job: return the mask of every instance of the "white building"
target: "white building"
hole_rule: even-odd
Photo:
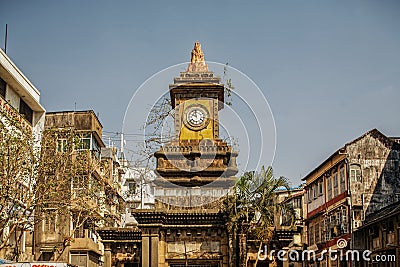
[[[40,103],[40,93],[39,91],[18,68],[5,53],[4,51],[0,49],[0,110],[14,117],[18,115],[24,118],[27,123],[32,129],[35,134],[39,134],[44,127],[45,110]]]
[[[28,133],[32,132],[34,139],[33,146],[40,146],[41,133],[44,127],[45,110],[40,103],[40,93],[28,79],[6,54],[3,50],[0,49],[0,119],[4,125],[11,121],[16,121],[20,122],[19,127],[30,130]],[[31,220],[33,220],[33,216],[27,216],[17,220],[6,212],[4,214],[4,207],[12,207],[13,211],[17,210],[20,212],[24,210],[25,214],[33,214],[31,209],[27,208],[28,194],[32,188],[32,181],[28,184],[19,178],[22,172],[17,169],[14,173],[7,170],[2,171],[8,175],[2,175],[7,179],[0,181],[1,185],[10,181],[9,177],[14,177],[12,188],[19,190],[8,191],[7,195],[2,195],[2,203],[15,203],[19,202],[25,204],[19,207],[13,204],[2,205],[0,221],[2,220],[0,236],[0,243],[7,243],[0,251],[0,258],[7,258],[13,260],[29,260],[32,255],[32,230]],[[7,148],[5,144],[3,148],[5,152]],[[10,128],[11,131],[16,128]]]
[[[127,204],[127,213],[130,213],[130,209],[149,209],[154,208],[154,187],[152,184],[156,177],[155,172],[146,168],[127,168],[123,177],[122,184],[122,194]]]

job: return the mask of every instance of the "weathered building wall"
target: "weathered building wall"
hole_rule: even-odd
[[[400,146],[388,138],[377,132],[372,131],[371,133],[364,136],[360,139],[347,145],[348,161],[350,172],[349,180],[352,204],[354,206],[361,206],[366,216],[398,200],[400,195],[400,171],[399,167],[400,153]],[[360,168],[361,173],[357,174],[357,168]]]
[[[337,249],[337,239],[346,239],[349,243],[348,248],[363,248],[367,246],[382,249],[393,234],[388,235],[387,240],[383,238],[378,240],[378,236],[373,238],[360,236],[360,231],[355,231],[361,227],[369,216],[374,216],[376,212],[399,200],[400,192],[400,170],[399,166],[400,146],[394,139],[385,136],[377,130],[373,129],[339,149],[308,175],[303,179],[307,181],[306,191],[308,212],[306,221],[308,238],[308,248],[317,250],[317,255],[321,252],[321,248],[327,248]],[[335,266],[339,262],[325,262],[330,266]],[[323,200],[320,199],[320,187],[322,190]],[[377,245],[377,241],[382,243]]]
[[[90,110],[91,111],[78,111],[47,113],[46,115],[45,128],[53,128],[72,127],[78,131],[92,131],[97,133],[101,139],[102,133],[102,125],[98,120],[94,112]]]
[[[64,156],[64,160],[73,168],[73,172],[65,175],[73,176],[71,180],[66,180],[64,192],[60,192],[60,187],[55,195],[57,202],[64,203],[65,207],[56,206],[54,213],[58,214],[43,216],[38,212],[38,222],[35,226],[35,260],[54,260],[68,262],[74,265],[90,267],[99,266],[104,249],[95,230],[95,226],[120,226],[121,213],[124,207],[122,198],[120,194],[120,189],[116,185],[120,180],[119,164],[116,157],[116,150],[104,148],[104,144],[101,139],[101,125],[93,111],[73,111],[71,112],[57,112],[46,115],[45,125],[47,129],[55,129],[61,138],[57,140],[57,152],[52,145],[50,153],[58,153]],[[73,139],[78,135],[81,143],[79,147],[71,146],[71,153],[64,153],[62,141],[71,141],[70,137],[61,135],[70,128],[74,131]],[[50,168],[49,176],[54,170]],[[103,161],[101,155],[105,156]]]

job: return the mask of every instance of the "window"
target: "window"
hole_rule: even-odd
[[[337,221],[336,214],[334,214],[330,216],[330,237],[331,239],[338,236],[339,234],[338,219]]]
[[[345,170],[344,167],[341,167],[340,170],[340,192],[345,192],[346,190],[345,174]]]
[[[324,242],[330,240],[330,232],[329,228],[330,224],[329,221],[329,217],[327,217],[323,219],[322,223],[323,225],[321,226],[322,230],[323,234],[322,232],[322,237]]]
[[[87,186],[88,179],[84,176],[79,176],[79,175],[73,178],[73,182],[72,186],[74,189],[78,189],[82,190],[86,188]]]
[[[328,225],[325,226],[329,233],[327,235],[327,240],[340,236],[344,234],[349,233],[349,226],[348,213],[348,209],[344,206],[342,206],[337,209],[328,215],[329,220]]]
[[[362,215],[364,215],[362,210],[354,210],[353,213],[353,219],[358,221],[362,221],[364,220],[364,216]]]
[[[41,254],[39,260],[40,261],[51,261],[52,258],[54,254],[53,252],[41,252]]]
[[[345,234],[349,232],[348,229],[348,210],[344,207],[342,207],[339,211],[339,215],[341,215],[340,220],[340,230],[341,234]]]
[[[136,183],[134,182],[129,182],[128,185],[128,189],[130,193],[134,193],[136,189]]]
[[[21,97],[20,102],[19,111],[25,118],[28,121],[32,124],[33,118],[33,111],[25,102]]]
[[[67,150],[67,139],[58,139],[57,142],[57,151],[60,152],[66,152]]]
[[[1,77],[0,80],[0,95],[4,96],[2,97],[5,98],[6,90],[6,83]]]
[[[78,150],[89,150],[91,147],[91,134],[86,134],[84,135],[79,139]]]
[[[72,225],[74,232],[74,238],[92,238],[93,240],[93,224],[91,221],[87,220],[86,219],[83,223],[82,221],[83,219],[81,214],[75,213],[72,217]]]
[[[43,231],[46,233],[51,233],[56,231],[57,214],[53,212],[46,212],[45,216],[46,216],[43,221]]]
[[[301,199],[302,198],[294,198],[292,201],[293,208],[297,208],[300,209],[302,208]]]
[[[99,158],[100,158],[101,151],[101,147],[99,143],[96,139],[92,133],[88,133],[90,134],[85,134],[80,137],[79,140],[78,146],[78,150],[91,150],[96,157]]]
[[[320,241],[320,237],[319,224],[318,222],[315,226],[315,240],[317,244],[320,243],[321,239]]]
[[[91,149],[96,157],[99,158],[100,158],[101,151],[101,147],[99,143],[97,141],[93,134],[92,135],[92,145]]]
[[[313,192],[313,198],[316,199],[317,197],[318,185],[316,184],[314,184],[312,188]]]
[[[338,189],[338,174],[336,173],[335,172],[333,176],[334,188],[334,197],[335,197],[339,194]]]
[[[323,181],[321,181],[323,180],[319,181],[318,185],[319,193],[318,195],[321,196],[323,195]]]
[[[312,226],[310,226],[309,233],[309,245],[311,245],[315,244],[314,233],[314,227]]]
[[[328,199],[329,201],[332,197],[332,184],[331,177],[327,177],[327,181],[328,187],[327,185],[328,189]]]
[[[354,164],[350,165],[350,178],[352,182],[362,182],[361,170],[361,166],[357,164]]]
[[[334,181],[334,187],[338,187],[338,177],[337,173],[334,173],[334,177],[333,175],[334,179],[333,177]]]
[[[95,191],[96,193],[99,190],[100,186],[100,184],[98,180],[95,175],[91,175],[89,179],[89,188]]]

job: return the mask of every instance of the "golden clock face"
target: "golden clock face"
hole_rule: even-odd
[[[186,126],[190,129],[195,130],[199,130],[203,129],[208,125],[209,121],[209,114],[207,110],[204,106],[196,104],[190,106],[185,109],[184,116],[184,122]]]

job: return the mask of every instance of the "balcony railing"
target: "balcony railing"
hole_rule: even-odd
[[[75,232],[74,235],[74,242],[71,242],[71,250],[90,250],[96,252],[100,251],[99,250],[99,246],[97,242],[97,238],[92,235],[91,232],[87,229],[82,230],[84,231],[77,231],[80,233]]]

